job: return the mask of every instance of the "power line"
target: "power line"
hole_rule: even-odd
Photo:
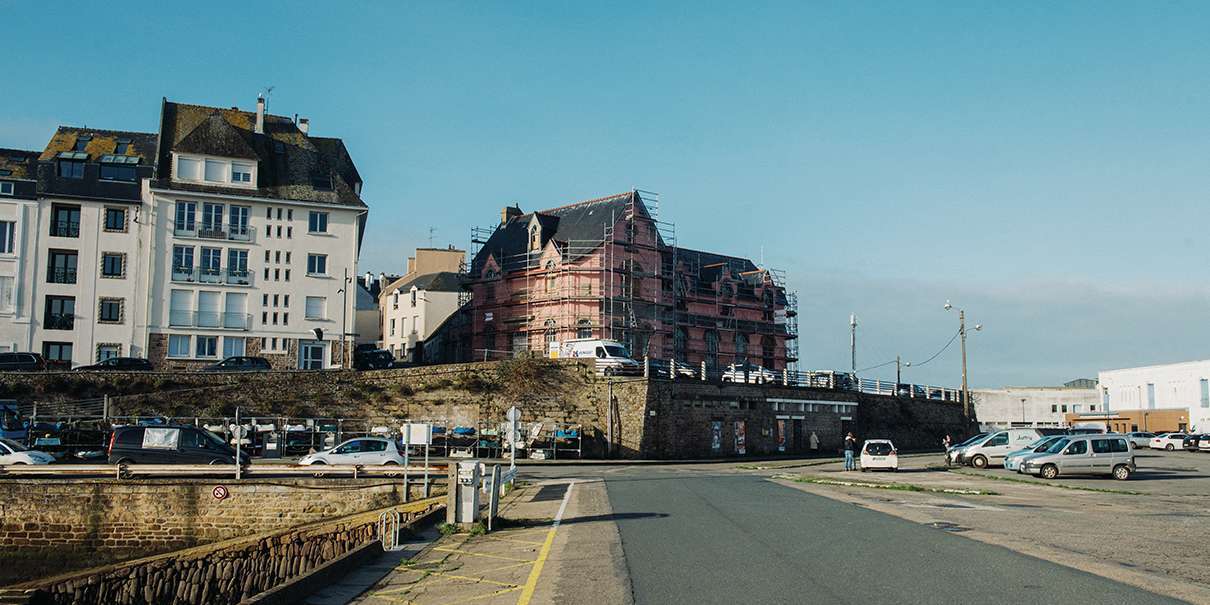
[[[940,350],[926,360],[918,363],[909,361],[906,365],[914,368],[922,366],[934,360],[947,350],[959,336],[961,332],[960,329]],[[856,371],[859,373],[879,368],[897,363],[900,360],[892,360],[888,361]]]

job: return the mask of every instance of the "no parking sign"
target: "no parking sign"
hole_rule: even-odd
[[[227,488],[222,485],[218,485],[213,488],[212,493],[213,497],[217,500],[223,500],[229,497],[229,492]]]

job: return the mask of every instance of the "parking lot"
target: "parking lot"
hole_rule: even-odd
[[[844,472],[839,462],[815,466],[760,469],[780,483],[852,503],[983,541],[1191,602],[1210,603],[1210,575],[1206,567],[1206,546],[1210,541],[1210,453],[1135,449],[1138,472],[1127,482],[1105,477],[1064,476],[1048,481],[999,468],[979,470],[968,467],[946,468],[941,454],[901,457],[899,472]]]

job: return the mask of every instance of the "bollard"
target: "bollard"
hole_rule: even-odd
[[[701,378],[702,382],[707,380],[706,373],[706,362],[702,360],[701,365]]]
[[[650,361],[649,357],[645,354],[643,362],[643,375],[644,379],[649,378],[650,372]]]

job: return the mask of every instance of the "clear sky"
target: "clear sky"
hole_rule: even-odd
[[[1137,2],[531,3],[256,3],[43,5],[2,1],[9,67],[0,93],[0,146],[41,149],[57,124],[153,131],[161,99],[253,109],[257,93],[271,85],[270,112],[311,117],[313,133],[344,138],[366,182],[363,194],[371,209],[361,268],[397,272],[414,246],[468,243],[470,226],[495,224],[502,206],[516,201],[527,211],[637,188],[658,191],[682,245],[750,257],[784,269],[800,295],[802,368],[848,367],[848,313],[859,314],[858,368],[903,356],[920,362],[937,351],[957,329],[956,313],[941,309],[948,298],[986,328],[970,340],[971,378],[976,386],[1052,384],[1115,367],[1210,357],[1207,176],[1210,159],[1210,4]],[[960,378],[956,345],[926,366],[905,371],[905,380],[953,384]],[[866,374],[891,379],[893,365]]]

